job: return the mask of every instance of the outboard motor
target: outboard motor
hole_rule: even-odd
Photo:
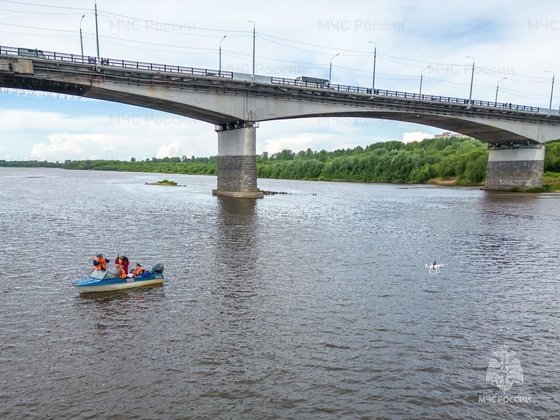
[[[161,274],[164,270],[164,267],[162,263],[158,263],[154,265],[152,269],[153,272]]]

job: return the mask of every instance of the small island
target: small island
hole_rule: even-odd
[[[177,182],[165,179],[163,180],[151,183],[148,183],[147,181],[146,185],[150,185],[169,186],[178,186]]]

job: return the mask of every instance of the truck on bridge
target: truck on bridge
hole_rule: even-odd
[[[296,84],[311,87],[328,88],[329,86],[329,80],[325,79],[306,76],[300,76],[295,79],[296,83]]]

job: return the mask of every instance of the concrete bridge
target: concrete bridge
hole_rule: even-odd
[[[78,55],[0,46],[0,87],[55,92],[146,107],[185,116],[214,124],[218,135],[218,175],[216,195],[254,198],[263,196],[257,188],[256,165],[256,129],[260,121],[316,117],[353,117],[386,119],[427,125],[464,134],[488,143],[490,149],[486,181],[486,189],[502,190],[542,186],[545,142],[560,139],[560,112],[530,106],[448,97],[330,84],[326,80],[306,78],[291,79],[113,59],[102,59]]]

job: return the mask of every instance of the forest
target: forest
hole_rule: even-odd
[[[475,139],[451,137],[425,140],[406,144],[400,141],[393,141],[374,143],[364,148],[360,146],[350,149],[343,149],[332,151],[315,151],[309,150],[296,152],[287,149],[270,155],[266,151],[257,157],[257,175],[261,178],[342,181],[385,183],[436,183],[442,180],[451,180],[454,185],[478,185],[484,182],[488,155],[488,145]],[[0,161],[0,166],[41,167],[54,167],[66,169],[95,170],[214,175],[217,169],[217,157],[202,158],[182,156],[159,159],[155,158],[143,160],[132,158],[128,161],[106,160],[68,160],[62,163],[34,161]],[[546,144],[545,165],[545,185],[560,185],[560,141]]]
[[[260,157],[257,164],[258,176],[264,178],[335,180],[386,183],[424,183],[437,178],[455,178],[458,185],[473,185],[484,181],[488,154],[487,145],[473,139],[443,138],[441,139],[431,139],[406,144],[399,141],[376,143],[363,148],[359,146],[355,148],[326,152],[301,151],[297,154],[287,150],[269,156],[265,155]]]

